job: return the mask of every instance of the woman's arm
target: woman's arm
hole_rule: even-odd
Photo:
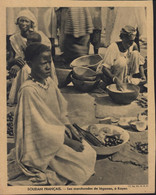
[[[15,58],[15,52],[11,45],[10,44],[10,49],[9,53],[10,51],[10,56],[8,62],[7,69],[10,70],[10,75],[13,79],[15,77],[17,73],[25,64],[25,62],[22,58],[22,57]]]
[[[9,72],[11,77],[13,78],[16,77],[18,71],[25,65],[25,61],[20,57],[18,58],[13,60],[12,63],[12,67],[11,67]]]
[[[64,140],[64,144],[70,147],[76,151],[78,152],[82,152],[84,148],[83,144],[78,141],[71,139],[65,134]]]
[[[120,82],[120,79],[113,74],[111,73],[110,69],[109,69],[104,66],[103,66],[102,70],[103,74],[104,74],[109,77],[112,81],[114,83],[117,85],[117,89],[121,91],[124,89],[122,84],[123,84],[121,80]]]
[[[117,85],[118,90],[123,90],[122,82],[113,74],[112,75],[111,68],[114,64],[114,62],[117,58],[118,53],[119,51],[118,52],[118,47],[116,43],[112,43],[107,49],[105,54],[103,62],[101,63],[100,64],[97,68],[96,73],[97,71],[97,76],[98,74],[101,78],[102,80],[102,76],[100,75],[104,75],[103,74],[110,78],[112,81],[113,82]]]
[[[110,69],[106,68],[108,67],[103,66],[102,69],[102,73],[109,77],[112,81],[113,82],[114,75],[111,73]]]

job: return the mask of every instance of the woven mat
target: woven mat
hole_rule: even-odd
[[[74,94],[71,90],[71,94],[69,90],[69,93],[63,93],[63,95],[67,101],[68,103],[68,115],[71,122],[72,123],[76,123],[80,126],[91,124],[98,123],[98,121],[95,117],[94,104],[94,99],[96,99],[87,93],[81,93],[77,94],[79,93]]]
[[[115,117],[134,116],[136,117],[138,113],[140,113],[144,111],[144,109],[137,104],[137,101],[133,101],[131,104],[125,105],[121,105],[114,103],[108,95],[103,95],[103,97],[96,97],[95,102],[95,116],[96,118],[100,118],[111,117],[109,116]]]

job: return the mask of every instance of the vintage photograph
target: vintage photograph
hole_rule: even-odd
[[[131,6],[125,6],[108,6],[95,4],[94,6],[50,6],[7,6],[5,18],[6,26],[6,73],[5,77],[6,81],[6,136],[7,144],[6,153],[7,165],[7,188],[27,186],[28,193],[43,193],[44,189],[55,186],[56,190],[62,189],[83,190],[101,190],[104,194],[106,189],[113,193],[117,190],[124,190],[127,194],[128,187],[137,186],[145,188],[149,185],[149,115],[149,91],[152,75],[149,79],[149,63],[148,20],[149,9],[147,5]]]

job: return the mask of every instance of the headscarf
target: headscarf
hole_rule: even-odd
[[[121,36],[125,36],[130,40],[134,40],[136,36],[136,32],[137,33],[135,28],[132,26],[128,25],[122,28],[120,34],[120,38]]]
[[[16,18],[16,24],[18,19],[18,18],[22,17],[26,17],[27,18],[34,23],[34,27],[37,28],[37,20],[33,13],[29,10],[27,9],[23,10],[21,10],[18,14]]]
[[[26,61],[30,61],[37,56],[38,56],[42,53],[46,51],[50,51],[50,48],[47,46],[43,44],[39,43],[31,43],[26,49],[25,53],[25,57]]]

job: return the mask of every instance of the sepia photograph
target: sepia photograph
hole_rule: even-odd
[[[105,1],[72,1],[44,2],[34,0],[32,3],[15,1],[11,4],[7,1],[3,1],[1,23],[4,27],[1,38],[2,48],[1,56],[3,64],[1,75],[3,76],[0,88],[3,100],[0,102],[4,110],[1,119],[3,128],[1,134],[2,139],[0,147],[3,153],[4,159],[0,161],[3,173],[0,178],[0,194],[55,194],[74,194],[78,193],[105,194],[138,193],[155,192],[155,148],[154,144],[155,134],[154,74],[153,49],[153,28],[152,1],[115,1],[111,2]]]

